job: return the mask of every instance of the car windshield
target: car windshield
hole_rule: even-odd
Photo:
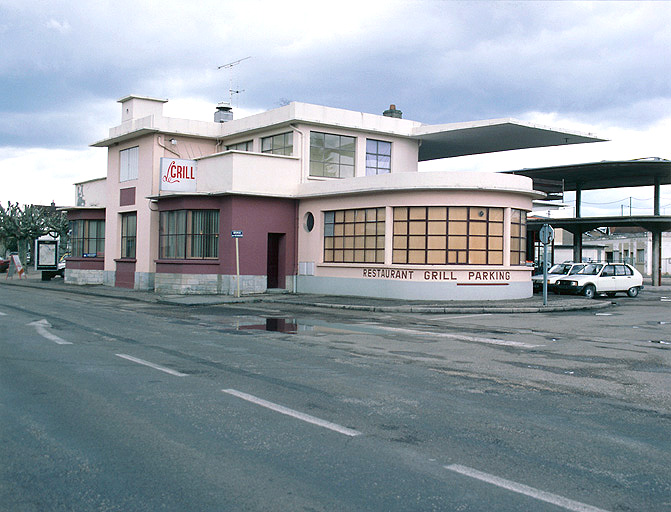
[[[585,268],[586,265],[584,264],[580,265],[574,265],[569,272],[569,275],[572,275],[578,273]]]
[[[571,269],[571,265],[569,264],[556,264],[551,267],[548,272],[550,274],[568,274],[570,269]]]
[[[594,275],[598,274],[603,266],[604,265],[598,264],[589,264],[584,267],[584,268],[577,272],[578,274],[589,275]]]

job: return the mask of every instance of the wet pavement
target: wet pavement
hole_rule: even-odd
[[[100,296],[152,303],[188,306],[198,306],[224,304],[239,304],[259,302],[286,304],[310,307],[380,312],[433,313],[437,314],[452,313],[518,313],[555,312],[609,308],[613,302],[607,298],[587,299],[581,296],[572,296],[549,294],[547,305],[543,305],[542,293],[526,299],[495,301],[436,301],[406,300],[344,296],[337,296],[279,292],[244,295],[240,297],[219,294],[211,295],[203,294],[171,295],[98,285],[72,285],[57,277],[49,281],[42,281],[40,272],[31,272],[25,277],[20,279],[16,276],[9,279],[5,273],[0,279],[0,285],[24,286],[82,295]],[[671,280],[665,281],[662,287],[646,286],[645,290],[671,294]]]

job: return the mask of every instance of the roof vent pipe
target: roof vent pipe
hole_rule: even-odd
[[[397,118],[402,118],[402,111],[396,109],[396,105],[392,104],[391,104],[388,110],[383,111],[383,116]]]

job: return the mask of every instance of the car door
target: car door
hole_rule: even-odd
[[[632,287],[636,285],[633,273],[626,265],[616,265],[616,273],[617,289],[622,291],[627,290]]]
[[[606,292],[618,290],[618,281],[617,283],[618,278],[616,275],[616,265],[609,264],[604,266],[600,275],[597,279],[597,292]]]

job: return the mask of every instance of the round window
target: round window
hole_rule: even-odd
[[[314,226],[314,216],[311,212],[307,212],[304,217],[304,228],[307,232],[311,232],[313,230]]]

